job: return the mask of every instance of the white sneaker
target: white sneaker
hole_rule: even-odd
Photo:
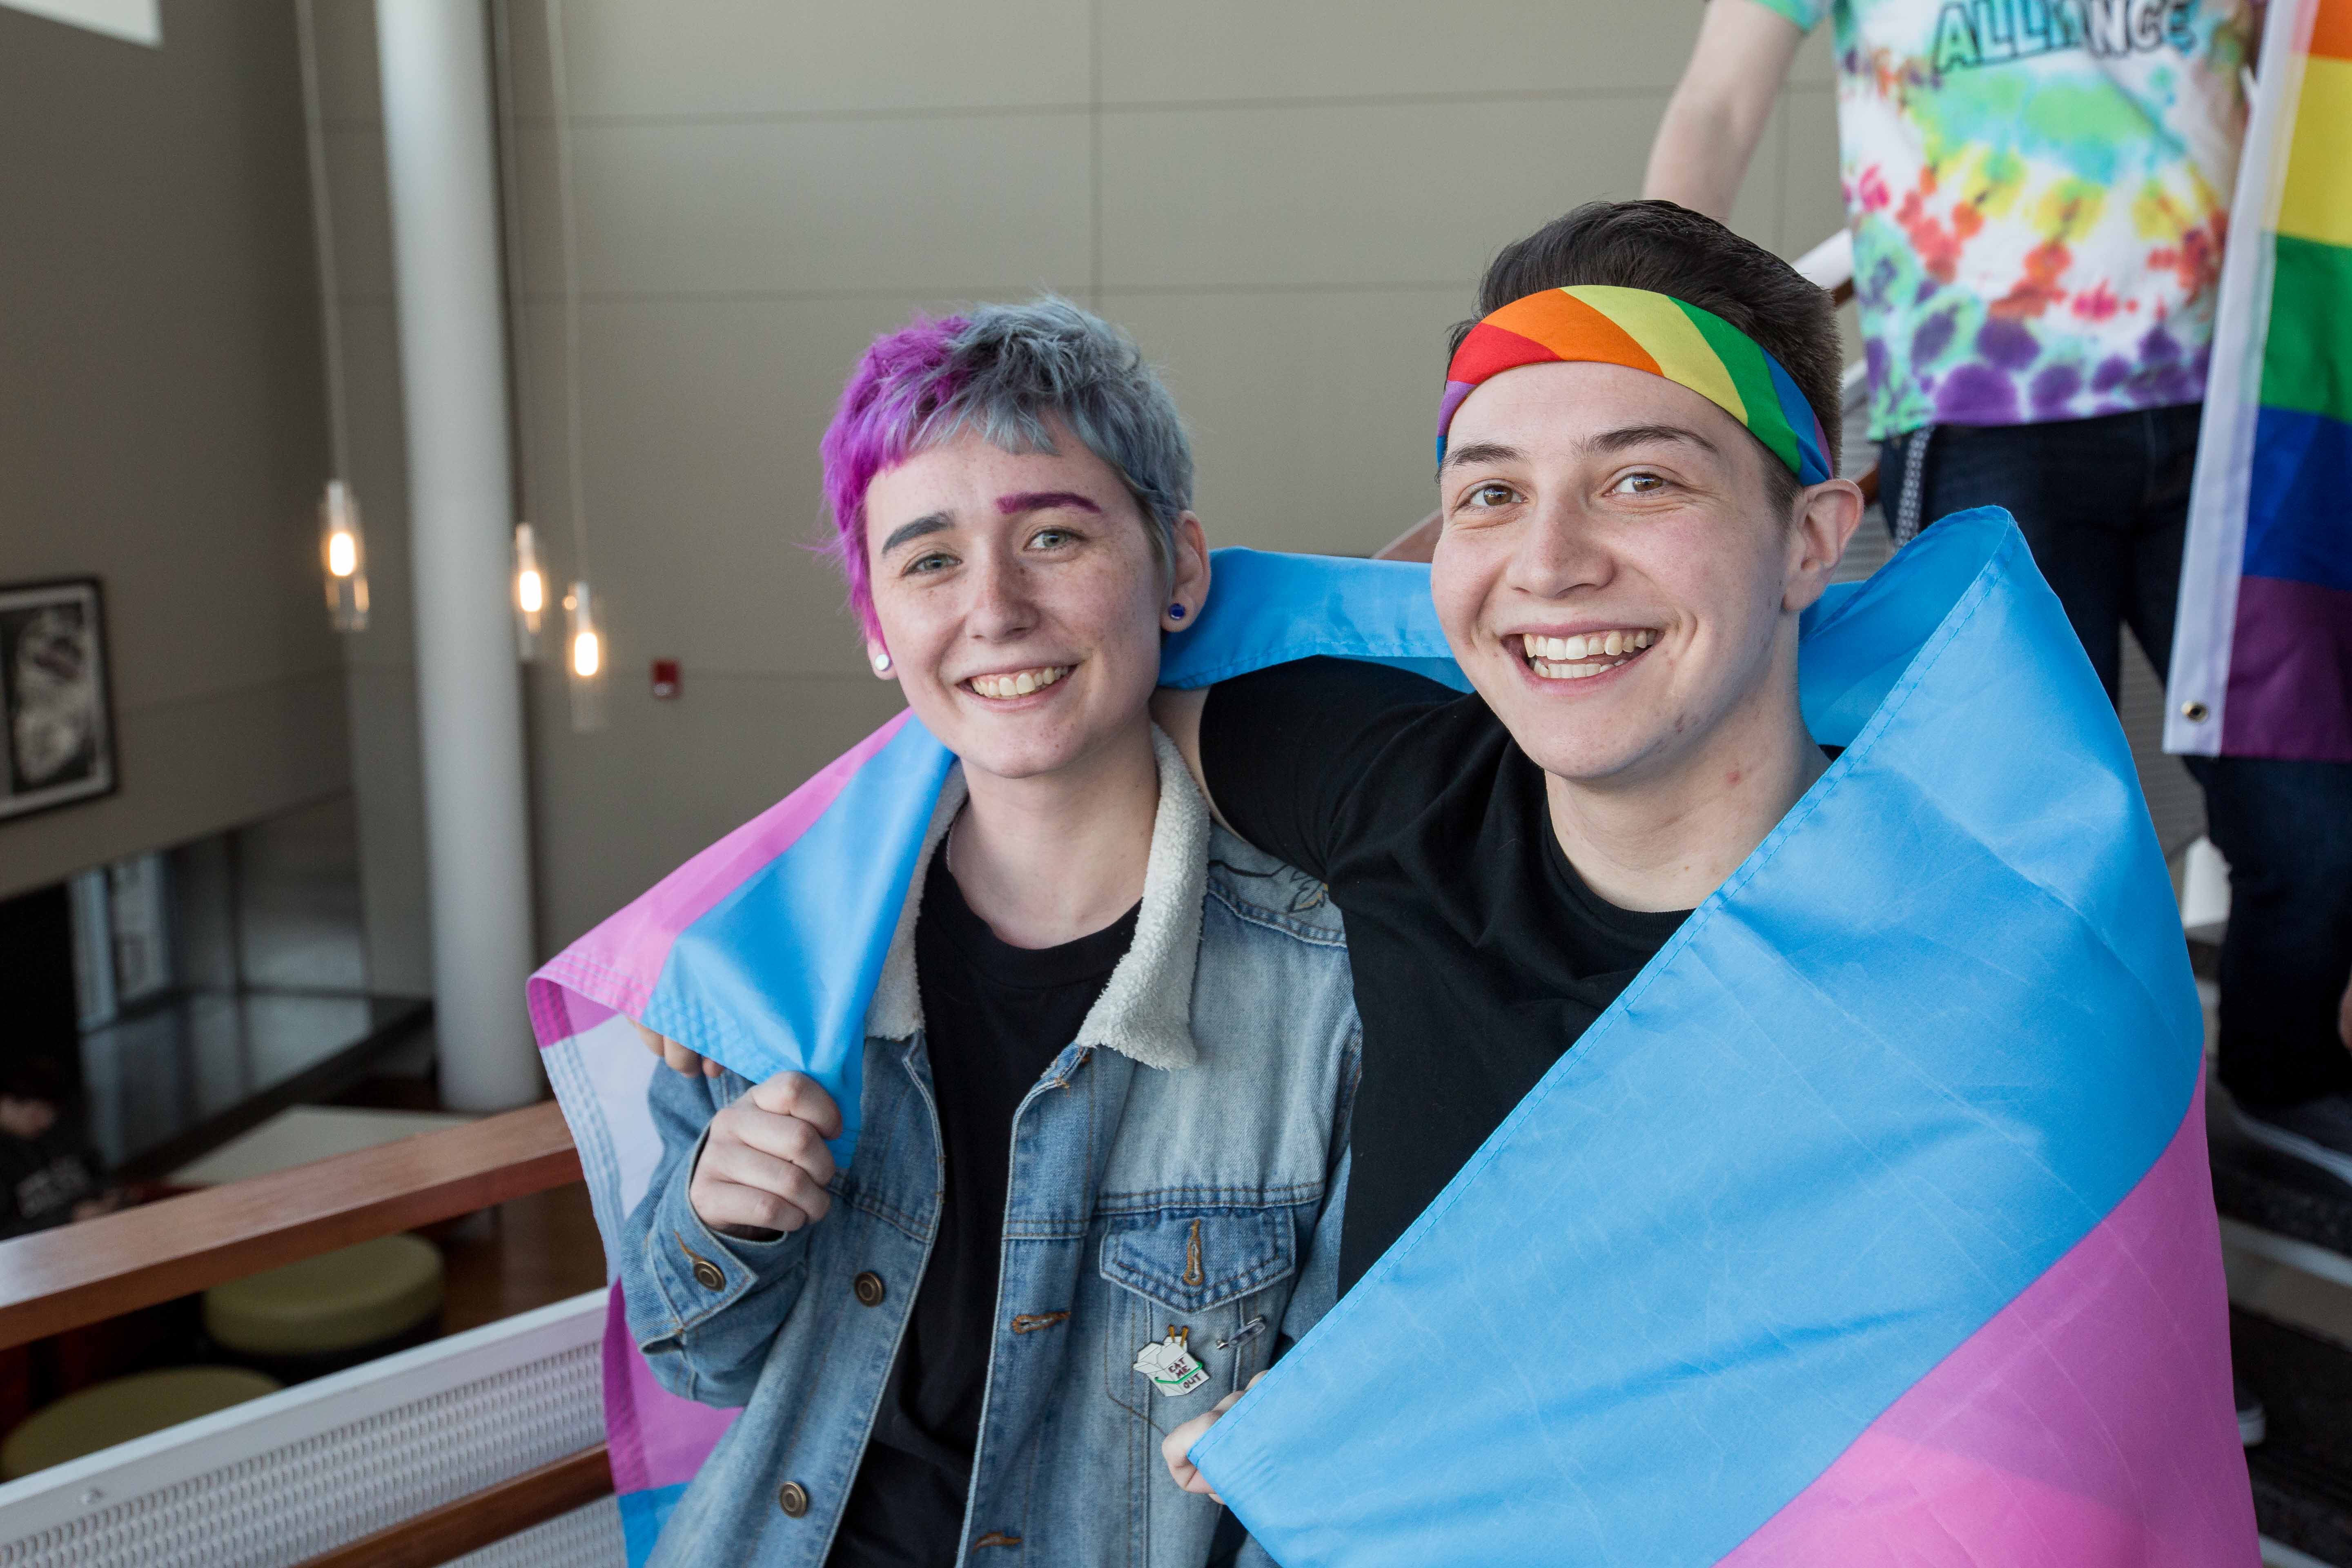
[[[2352,1185],[2352,1095],[2338,1093],[2257,1114],[2231,1100],[2235,1124],[2252,1141],[2321,1169],[2348,1185]]]
[[[2233,1391],[2238,1425],[2243,1447],[2250,1447],[2260,1445],[2266,1436],[2266,1412],[2261,1400],[2245,1382],[2233,1376]]]

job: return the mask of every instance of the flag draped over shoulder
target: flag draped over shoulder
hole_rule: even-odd
[[[2170,752],[2352,763],[2352,0],[2273,0],[2268,8],[2258,89],[2236,189],[2192,500],[2168,696],[2165,746]]]
[[[625,1218],[645,1194],[661,1153],[646,1092],[658,1062],[637,1042],[631,1017],[756,1081],[791,1068],[817,1078],[842,1109],[845,1130],[832,1148],[845,1164],[853,1156],[858,1128],[864,1019],[951,757],[910,714],[902,712],[776,805],[702,852],[544,965],[528,985],[532,1024],[581,1158],[608,1260],[619,1255]],[[1192,630],[1168,643],[1160,673],[1168,685],[1192,686],[1288,660],[1329,654],[1394,664],[1465,689],[1433,616],[1423,566],[1218,551],[1215,598]],[[660,1387],[629,1334],[616,1271],[610,1264],[603,1374],[609,1450],[631,1563],[646,1562],[673,1506],[734,1416],[675,1396]]]
[[[2161,858],[2105,698],[2007,516],[1984,510],[1939,522],[1866,584],[1833,589],[1804,619],[1800,670],[1807,724],[1841,759],[1533,1091],[1376,1268],[1193,1450],[1196,1460],[1258,1539],[1285,1564],[1566,1563],[2252,1564],[2254,1529],[2230,1396],[2224,1300],[2199,1107],[2201,1025]],[[789,1067],[812,1072],[854,1111],[864,1013],[948,759],[903,715],[781,805],[677,871],[534,977],[531,1007],[611,1249],[657,1157],[644,1090],[656,1064],[615,1014],[628,1013],[755,1079]],[[1167,649],[1163,678],[1190,686],[1315,653],[1371,658],[1443,675],[1456,685],[1419,567],[1221,552],[1210,609]],[[635,1562],[729,1419],[660,1392],[627,1337],[616,1286],[606,1352],[607,1425]]]
[[[1192,1457],[1257,1538],[1289,1567],[1429,1563],[2137,1565],[2252,1564],[2255,1531],[2230,1398],[2224,1295],[2200,1116],[2201,1024],[2167,875],[2119,729],[2063,614],[2004,515],[1979,511],[1938,522],[1872,580],[1809,616],[1800,664],[1811,732],[1843,755],[1529,1094],[1423,1215]]]

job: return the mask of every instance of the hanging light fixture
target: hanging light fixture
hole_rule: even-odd
[[[567,666],[574,731],[587,732],[604,727],[605,651],[595,616],[590,585],[583,579],[572,584],[564,602],[568,614]]]
[[[529,663],[536,658],[547,599],[546,578],[539,560],[534,531],[530,522],[520,522],[514,530],[514,595],[519,658]]]
[[[365,567],[365,549],[357,504],[342,479],[330,479],[320,507],[322,562],[325,571],[325,589],[332,626],[341,633],[365,630],[369,610],[369,591]]]
[[[570,617],[566,663],[573,729],[580,733],[598,731],[605,726],[604,678],[611,659],[589,584],[585,494],[581,431],[579,289],[571,126],[568,105],[568,80],[561,0],[544,0],[556,146],[559,206],[564,285],[566,437],[575,575],[564,604]]]
[[[300,54],[331,444],[331,472],[320,504],[321,563],[331,626],[339,632],[356,633],[368,626],[369,596],[364,542],[358,502],[348,483],[349,441],[337,279],[320,90],[313,0],[296,0]]]
[[[494,61],[502,191],[499,204],[505,239],[502,278],[512,372],[510,412],[514,454],[512,501],[518,521],[513,531],[512,601],[519,662],[534,663],[539,656],[543,617],[549,603],[548,576],[540,561],[536,533],[530,521],[531,371],[530,332],[522,281],[527,273],[520,221],[521,188],[516,148],[519,142],[510,17],[511,0],[492,0]]]

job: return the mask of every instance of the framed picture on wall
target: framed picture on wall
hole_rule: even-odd
[[[79,578],[0,586],[0,719],[5,719],[0,751],[0,821],[110,794],[117,786],[100,585],[96,578]]]

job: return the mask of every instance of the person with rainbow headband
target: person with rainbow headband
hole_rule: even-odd
[[[2202,1137],[2201,1023],[2160,855],[2105,695],[2011,519],[1990,508],[1942,520],[1864,584],[1830,585],[1863,500],[1836,472],[1837,342],[1828,298],[1760,247],[1672,203],[1591,203],[1500,252],[1454,344],[1438,418],[1439,532],[1431,566],[1220,552],[1216,597],[1168,630],[1154,713],[1234,833],[1309,876],[1344,916],[1362,1039],[1331,1306],[1281,1359],[1171,1433],[1161,1452],[1177,1484],[1220,1499],[1267,1554],[1291,1568],[1522,1563],[2244,1564],[2256,1561],[2251,1500],[2230,1407],[2226,1308]],[[857,910],[872,954],[937,787],[938,742],[888,730],[775,811],[798,832],[756,874],[813,877],[856,834],[876,868],[829,874],[790,900],[811,933],[825,910]],[[543,972],[534,1003],[574,1128],[596,1131],[590,1096],[566,1085],[612,1009],[634,1011],[674,1057],[751,1055],[687,1004],[751,968],[783,971],[713,912],[619,986],[602,979],[625,944],[595,935]],[[1019,1547],[1037,1562],[1081,1562],[1048,1518]],[[793,972],[785,993],[853,979],[847,957]],[[804,1029],[794,1058],[840,1079]]]
[[[1306,658],[1161,698],[1156,707],[1224,823],[1328,885],[1347,922],[1365,1040],[1338,1282],[1342,1293],[1410,1290],[1414,1250],[1475,1170],[1563,1075],[1602,1015],[1656,973],[1669,947],[1808,814],[1832,810],[1832,750],[1817,743],[1800,693],[1801,623],[1823,594],[1864,506],[1857,486],[1836,476],[1840,364],[1831,300],[1783,262],[1698,213],[1654,201],[1589,204],[1503,250],[1485,274],[1476,321],[1457,327],[1438,423],[1438,514],[1428,593],[1468,694],[1360,659]],[[1878,1496],[1787,1499],[1726,1561],[1915,1562],[1905,1514],[1956,1562],[2251,1562],[2254,1531],[2234,1447],[2212,1219],[2186,1048],[2169,1064],[2178,1091],[2151,1125],[2180,1151],[2197,1245],[2168,1271],[2200,1381],[2182,1441],[2193,1480],[2170,1504],[2140,1494],[2122,1556],[2085,1537],[2057,1549],[2029,1506],[1974,1539],[1916,1459],[1873,1477]],[[1412,1561],[1406,1551],[1318,1555],[1351,1528],[1328,1517],[1261,1534],[1285,1562]],[[1170,1435],[1165,1454],[1182,1484],[1214,1493],[1194,1462],[1238,1394]],[[1822,873],[1867,890],[1874,876],[1941,876],[1932,856],[1908,868],[1850,842]],[[2088,832],[2133,843],[2159,919],[2161,871],[2142,811],[2126,805]],[[1602,1520],[1580,1552],[1552,1534],[1557,1561],[1701,1561],[1652,1543],[1624,1556],[1584,1552],[1639,1533]],[[1259,1488],[1281,1456],[1278,1415],[1224,1465]],[[1350,1296],[1333,1317],[1358,1330],[1324,1356],[1396,1337],[1361,1325],[1380,1309]],[[1455,1561],[1499,1561],[1512,1532],[1453,1533]],[[1925,965],[1924,983],[1969,987],[1972,963],[1956,951]],[[1733,1249],[1688,1260],[1699,1271],[1773,1268],[1769,1254],[1743,1258]],[[2038,652],[2098,692],[2078,652],[2053,636]],[[1661,1172],[1707,1159],[1670,1145],[1693,1129],[1656,1129]],[[1559,1442],[1563,1408],[1525,1420],[1520,1443]],[[1510,1182],[1497,1183],[1489,1226],[1525,1223]],[[1696,1433],[1758,1466],[1762,1458],[1717,1421]],[[1460,1446],[1470,1455],[1512,1447],[1508,1422]],[[1561,1300],[1570,1356],[1589,1322]],[[1658,1506],[1704,1512],[1714,1499],[1657,1497]],[[1487,1257],[1507,1227],[1451,1255]],[[1312,1423],[1312,1395],[1293,1392],[1294,1423]],[[2185,959],[2158,941],[2178,994]],[[1314,1483],[1294,1473],[1274,1489],[1285,1499]],[[1728,1161],[1705,1188],[1739,1181]],[[2079,1436],[2108,1443],[2102,1419]],[[1878,1020],[1845,1016],[1859,1037]]]

